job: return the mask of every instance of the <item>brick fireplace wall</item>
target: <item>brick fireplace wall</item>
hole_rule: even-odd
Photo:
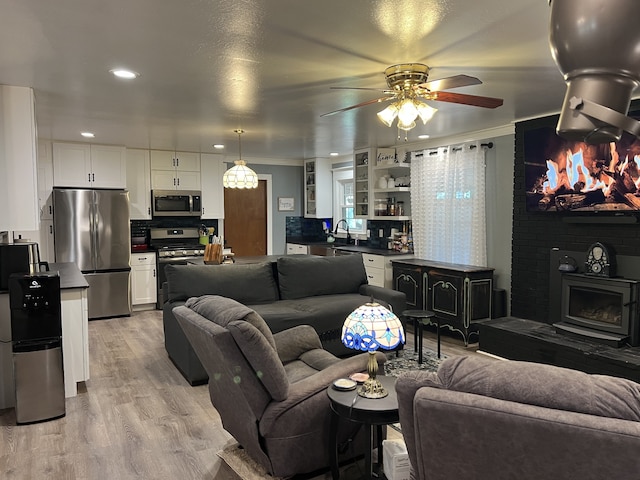
[[[552,248],[570,251],[585,252],[592,243],[598,241],[613,247],[617,256],[640,256],[640,218],[634,217],[638,223],[614,223],[618,221],[596,215],[581,217],[585,223],[571,223],[567,221],[578,217],[541,212],[527,213],[526,209],[525,164],[523,135],[526,130],[551,125],[555,127],[558,116],[552,116],[516,123],[515,133],[514,202],[512,231],[511,316],[518,317],[547,323],[551,323],[549,289],[550,269],[555,267],[550,263]],[[628,278],[640,279],[640,270],[636,276]],[[634,109],[640,104],[633,104]]]

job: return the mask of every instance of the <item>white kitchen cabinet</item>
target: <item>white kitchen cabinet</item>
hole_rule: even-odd
[[[39,229],[39,215],[37,173],[37,156],[34,94],[32,88],[8,86],[0,86],[0,231],[23,230],[31,231]]]
[[[304,163],[305,187],[305,209],[304,216],[307,218],[331,218],[333,214],[332,195],[333,196],[331,163],[329,159],[317,158],[318,159],[306,160]]]
[[[354,188],[355,217],[365,219],[369,217],[372,203],[369,169],[369,165],[372,154],[372,149],[357,150],[354,154],[354,170],[353,174]]]
[[[53,228],[53,219],[46,219],[40,221],[39,242],[39,251],[41,260],[46,261],[51,263],[55,261],[54,237]]]
[[[89,380],[90,374],[89,364],[88,317],[88,301],[86,288],[61,289],[61,301],[62,333],[65,393],[66,398],[77,396],[77,383]]]
[[[48,141],[38,141],[37,175],[38,191],[38,200],[40,212],[40,220],[49,220],[53,219],[52,191],[53,185],[53,173],[52,144]]]
[[[153,251],[143,253],[131,253],[131,291],[132,305],[134,310],[138,310],[143,309],[145,304],[150,309],[155,308],[157,298],[156,261],[156,255]]]
[[[393,289],[393,267],[391,261],[403,259],[412,257],[412,254],[402,255],[395,254],[393,255],[383,255],[363,253],[362,256],[368,281],[369,284],[386,288]]]
[[[96,145],[65,143],[53,143],[53,164],[54,186],[59,187],[102,188],[126,188],[126,147],[116,146]]]
[[[200,166],[201,170],[202,200],[202,219],[220,219],[224,218],[224,189],[222,179],[226,166],[223,162],[223,156],[219,155],[202,153],[201,156],[201,162]]]
[[[308,254],[308,247],[307,245],[288,243],[286,245],[286,253],[287,255],[292,254]]]
[[[184,190],[201,190],[200,163],[200,154],[192,152],[178,152],[153,150],[150,152],[151,172],[151,183],[152,189],[171,190],[171,189]]]
[[[126,154],[126,165],[127,171],[126,175],[130,201],[130,216],[131,220],[149,220],[152,218],[151,211],[151,195],[150,156],[148,150],[132,149],[127,149]]]

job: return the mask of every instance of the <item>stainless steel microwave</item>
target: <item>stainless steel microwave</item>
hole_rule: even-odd
[[[163,190],[152,190],[152,214],[154,217],[167,216],[188,216],[201,217],[201,191]]]

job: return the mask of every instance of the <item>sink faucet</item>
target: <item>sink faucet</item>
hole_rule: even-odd
[[[346,233],[347,231],[347,244],[350,244],[351,238],[349,231],[349,227],[348,223],[346,219],[340,219],[336,224],[335,230],[334,231],[334,235],[338,233],[338,228],[340,224],[340,223],[344,222]]]

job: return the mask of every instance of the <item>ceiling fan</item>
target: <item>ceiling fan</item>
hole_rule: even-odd
[[[396,64],[384,70],[388,89],[382,89],[359,87],[330,87],[334,89],[372,90],[382,92],[385,96],[323,114],[321,118],[372,104],[390,101],[395,101],[377,115],[381,121],[390,127],[395,119],[398,118],[397,128],[407,131],[416,126],[415,120],[419,117],[425,124],[438,109],[431,107],[420,100],[449,102],[486,108],[497,108],[503,104],[503,99],[490,97],[447,92],[444,90],[483,83],[477,78],[462,74],[427,82],[430,68],[426,65],[418,63]]]

